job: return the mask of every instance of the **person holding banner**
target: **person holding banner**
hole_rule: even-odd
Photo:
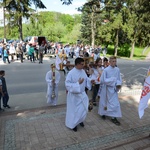
[[[120,74],[120,70],[117,66],[116,68],[116,58],[115,56],[111,56],[110,59],[110,65],[104,69],[100,78],[100,84],[102,85],[100,91],[100,100],[99,105],[98,114],[102,116],[102,119],[106,119],[106,115],[107,116],[111,117],[111,121],[116,125],[120,125],[120,123],[117,119],[118,117],[122,117],[121,109],[120,108],[120,104],[118,98],[118,91],[119,91],[121,87],[122,81]]]
[[[65,122],[66,126],[76,132],[77,130],[77,125],[79,124],[83,127],[84,127],[84,123],[83,123],[86,117],[88,110],[89,100],[87,95],[85,91],[85,87],[87,87],[90,91],[92,83],[90,83],[95,81],[91,81],[90,78],[88,78],[84,70],[83,69],[84,63],[84,59],[79,57],[75,59],[75,67],[71,70],[69,72],[66,78],[65,83],[66,88],[68,92],[67,93],[67,105],[66,120]]]
[[[149,67],[147,75],[147,77],[145,78],[143,90],[142,91],[140,100],[138,110],[140,120],[142,118],[144,114],[144,110],[148,107],[148,102],[150,98],[150,67]]]

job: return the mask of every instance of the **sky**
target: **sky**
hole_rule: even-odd
[[[75,9],[83,5],[84,3],[85,5],[86,0],[73,0],[72,4],[70,5],[62,5],[62,2],[59,0],[42,0],[42,1],[47,8],[48,9],[43,9],[45,10],[41,9],[37,11],[52,11],[59,12],[72,15],[73,14],[78,14],[81,12],[79,12]]]
[[[73,15],[74,14],[79,14],[80,12],[75,9],[81,6],[87,2],[86,0],[73,0],[72,3],[73,4],[67,5],[62,5],[62,1],[60,0],[42,0],[42,1],[47,8],[48,9],[38,9],[38,11],[50,11],[61,12],[61,13]],[[3,11],[4,10],[0,9],[0,26],[3,26]],[[34,7],[33,8],[34,10]]]

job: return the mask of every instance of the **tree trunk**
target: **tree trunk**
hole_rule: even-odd
[[[132,47],[130,55],[130,59],[134,58],[133,57],[135,44],[135,39],[132,43]]]
[[[143,56],[145,52],[146,52],[150,45],[150,38],[148,38],[148,44],[147,45],[142,52],[142,54]]]
[[[23,41],[23,37],[22,28],[22,17],[20,16],[18,20],[18,25],[19,37],[20,40]]]
[[[91,38],[92,42],[91,40],[92,44],[91,42],[92,48],[94,48],[95,42],[95,32],[94,25],[95,27],[94,22],[94,13],[92,11],[91,16],[91,33],[92,35],[91,36],[92,40]]]
[[[142,55],[144,55],[144,54],[147,50],[149,47],[149,45],[147,45],[142,52]]]
[[[117,29],[116,32],[116,36],[114,49],[114,56],[117,56],[118,44],[118,39],[119,29]]]
[[[6,43],[6,30],[5,17],[5,9],[6,3],[5,1],[5,6],[3,8],[3,15],[4,27],[4,43]]]

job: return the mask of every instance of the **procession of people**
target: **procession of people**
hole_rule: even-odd
[[[59,58],[59,69],[64,72],[65,80],[65,90],[67,95],[66,106],[66,113],[65,126],[71,129],[77,133],[78,125],[84,127],[85,125],[84,121],[85,121],[87,114],[93,107],[98,106],[97,112],[103,120],[108,119],[117,126],[121,125],[119,119],[122,115],[120,104],[118,97],[118,93],[120,90],[122,85],[122,81],[121,77],[120,70],[117,65],[117,59],[115,56],[105,57],[106,55],[101,56],[102,49],[101,46],[93,48],[92,50],[90,46],[85,46],[77,44],[76,46],[71,46],[69,43],[65,45],[57,44],[54,48],[51,44],[54,50],[49,52],[55,54],[56,58],[56,62],[50,65],[50,70],[46,74],[45,78],[47,85],[47,102],[49,105],[56,106],[58,102],[59,84],[61,79],[60,72],[56,66],[57,58]],[[11,43],[9,51],[5,44],[4,49],[4,55],[3,59],[5,64],[7,59],[8,63],[15,61],[14,55],[15,50],[16,52],[17,59],[20,59],[23,64],[23,54],[24,52],[21,44],[17,44],[16,50]],[[29,50],[29,60],[34,63],[37,58],[39,60],[39,64],[43,63],[43,59],[45,50],[45,43],[41,43],[38,48],[38,54],[34,53],[35,48],[32,44],[28,43],[26,47],[27,51]],[[5,81],[3,77],[5,73],[2,72],[0,80],[0,99],[3,98],[3,108],[11,108],[8,104],[9,96],[7,90]],[[70,64],[69,58],[74,58],[74,64]],[[88,91],[90,92],[92,99],[90,99],[88,95]],[[0,110],[3,111],[3,110],[0,104]],[[8,56],[12,57],[10,61]]]
[[[96,56],[91,57],[86,48],[79,50],[80,45],[77,45],[75,52],[75,60],[74,64],[70,64],[70,61],[67,60],[70,54],[69,45],[67,44],[65,49],[62,45],[57,52],[56,63],[58,58],[59,60],[60,70],[64,71],[65,79],[65,85],[67,93],[67,99],[66,103],[67,103],[66,117],[65,122],[66,126],[76,132],[78,129],[78,125],[84,127],[84,122],[86,118],[90,103],[92,106],[97,106],[97,98],[99,99],[98,110],[98,114],[104,119],[108,118],[116,125],[120,125],[118,118],[122,117],[119,100],[118,99],[118,92],[121,87],[122,81],[119,68],[117,66],[117,60],[115,56],[110,57],[109,60],[105,57],[101,58],[100,54]],[[56,79],[57,83],[53,84],[52,83],[53,74],[52,69],[46,74],[46,81],[50,86],[51,88],[48,87],[48,91],[47,93],[50,97],[50,102],[53,101],[56,103],[49,103],[49,99],[48,102],[49,104],[53,105],[53,106],[57,104],[56,97],[52,98],[53,92],[53,86],[57,87],[60,79],[60,77],[55,76],[55,81]],[[87,91],[91,91],[92,99],[90,100],[88,96]],[[57,89],[54,93],[58,95],[59,90]],[[55,69],[55,73],[58,74],[56,67]],[[70,68],[66,72],[66,68]],[[56,64],[50,64],[53,66]],[[91,103],[88,102],[91,101]]]

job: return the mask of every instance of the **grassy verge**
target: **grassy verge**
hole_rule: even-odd
[[[135,47],[134,52],[134,54],[132,60],[145,60],[145,59],[148,54],[149,52],[150,54],[150,46],[144,53],[143,55],[143,52],[144,48],[142,47]],[[128,59],[130,59],[130,55],[131,47],[128,47],[126,51],[124,47],[124,49],[118,48],[118,57]],[[114,51],[114,46],[110,45],[109,47],[108,45],[108,51],[107,55],[108,57],[112,55],[113,55]]]

